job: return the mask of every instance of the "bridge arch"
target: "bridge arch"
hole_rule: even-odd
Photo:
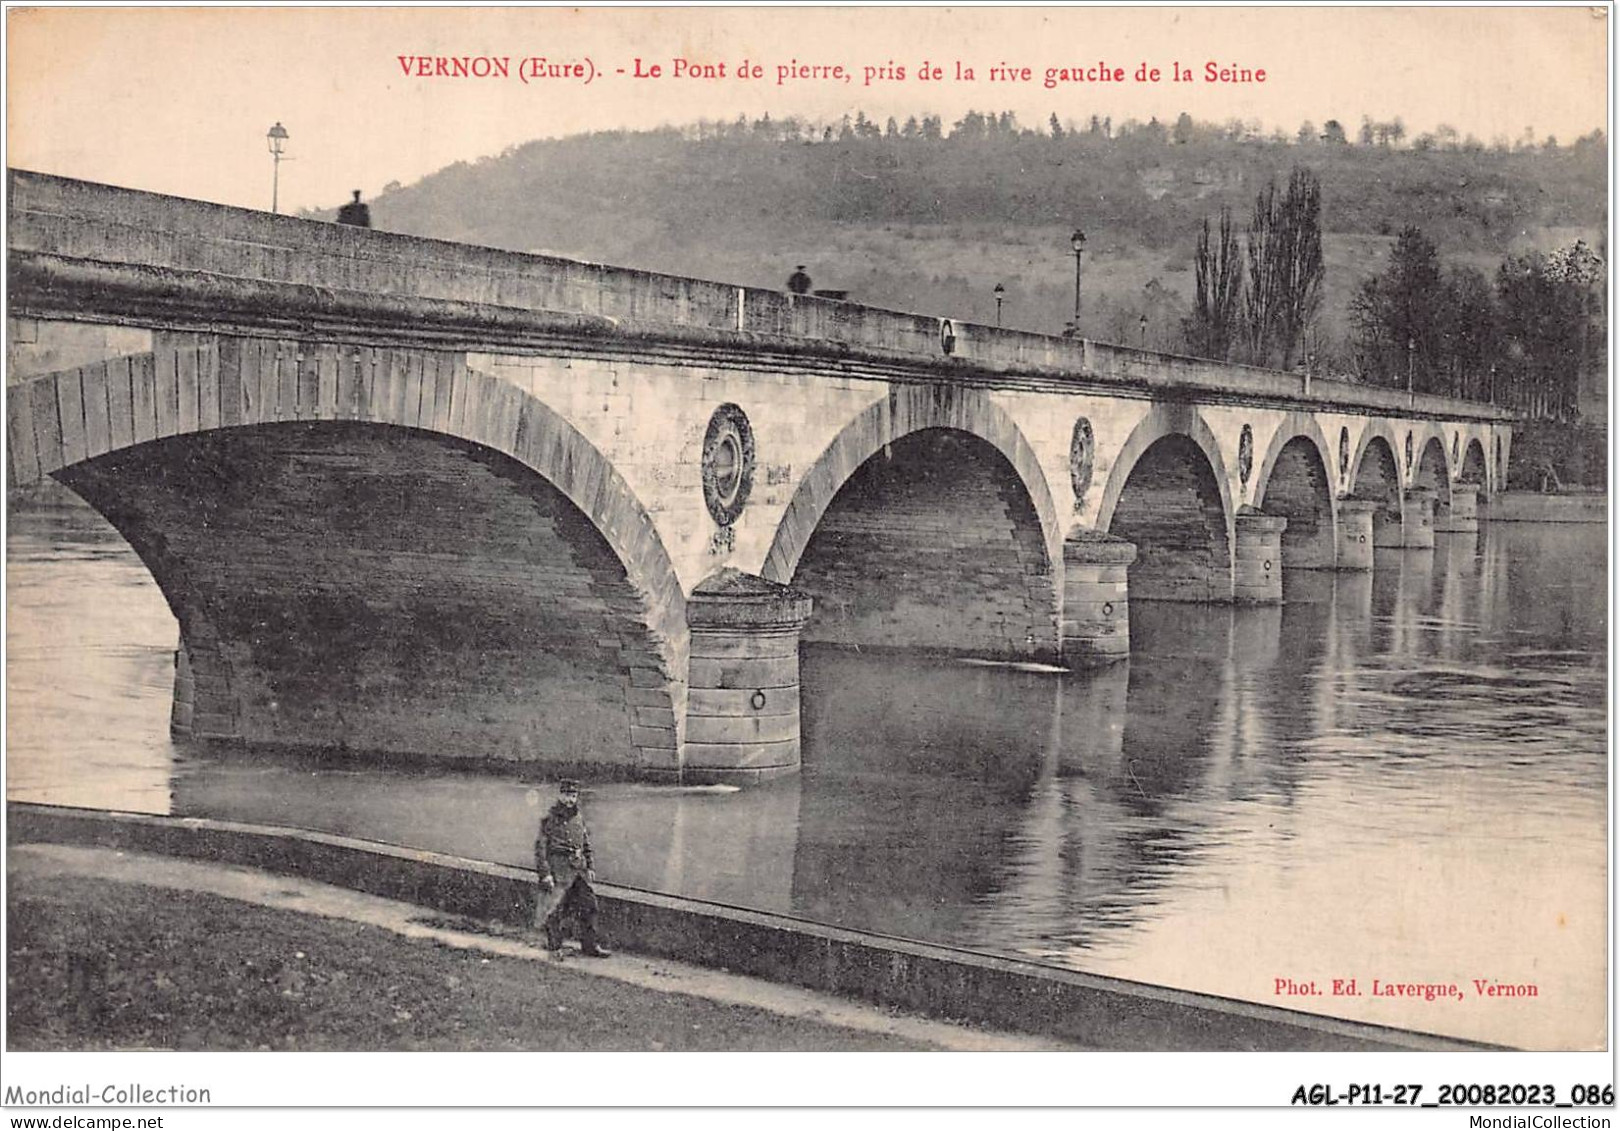
[[[1458,477],[1459,482],[1476,485],[1482,489],[1487,485],[1487,465],[1484,447],[1481,441],[1476,437],[1467,441]]]
[[[8,397],[8,429],[34,439],[34,470],[69,484],[108,517],[147,563],[182,627],[175,721],[197,736],[280,744],[662,773],[678,771],[687,643],[683,599],[669,556],[635,494],[596,448],[552,409],[510,383],[467,368],[461,354],[264,340],[160,337],[155,352],[32,379]],[[286,528],[253,525],[275,514]]]
[[[1045,549],[1050,560],[1061,560],[1061,530],[1049,487],[1035,452],[1013,419],[981,390],[941,385],[909,385],[893,387],[888,398],[869,407],[841,430],[802,479],[777,528],[761,574],[769,580],[789,584],[806,545],[830,503],[858,468],[877,452],[894,441],[924,429],[949,429],[969,434],[991,445],[1013,467],[1038,516]]]
[[[1364,429],[1351,465],[1350,494],[1379,504],[1372,517],[1374,545],[1378,547],[1400,547],[1403,539],[1403,485],[1397,453],[1400,449],[1394,430],[1387,422],[1370,420]]]
[[[1434,491],[1439,505],[1448,506],[1450,502],[1451,486],[1450,462],[1441,431],[1437,427],[1431,426],[1416,433],[1414,442],[1418,449],[1411,474],[1411,486],[1423,487]]]
[[[1374,458],[1382,460],[1383,455],[1389,456],[1389,467],[1395,471],[1396,476],[1395,487],[1399,490],[1406,486],[1399,458],[1402,445],[1394,427],[1389,421],[1380,419],[1368,419],[1360,435],[1350,466],[1349,481],[1352,493],[1356,493],[1356,484],[1361,480],[1364,462],[1370,447],[1381,446],[1381,452],[1375,452]]]
[[[889,397],[867,409],[841,430],[804,475],[778,526],[761,574],[769,580],[806,589],[817,601],[803,639],[861,646],[898,645],[924,650],[1029,656],[1055,654],[1057,646],[1056,596],[1062,540],[1049,488],[1033,450],[1014,421],[982,391],[948,386],[895,386]]]
[[[1289,519],[1280,537],[1280,551],[1283,568],[1330,569],[1335,565],[1337,514],[1333,452],[1316,418],[1293,411],[1278,425],[1256,478],[1255,505],[1261,510]]]
[[[1229,477],[1215,437],[1194,408],[1180,405],[1155,405],[1131,433],[1114,461],[1099,507],[1097,528],[1137,544],[1137,557],[1128,574],[1131,600],[1231,601],[1232,597],[1232,523],[1234,514]]]

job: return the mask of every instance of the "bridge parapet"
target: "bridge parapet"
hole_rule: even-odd
[[[173,292],[161,316],[145,314],[145,324],[176,324],[187,305],[195,308],[196,329],[220,327],[222,298],[233,300],[233,317],[259,330],[298,317],[387,323],[395,334],[461,333],[466,340],[568,334],[587,349],[592,341],[662,341],[792,366],[798,361],[862,360],[878,366],[875,375],[971,381],[1035,379],[1129,395],[1204,395],[1362,412],[1398,411],[1406,416],[1505,421],[1508,416],[1491,406],[1083,340],[1053,337],[826,299],[305,220],[11,169],[8,248],[12,264],[12,315],[142,323],[143,315],[127,301],[132,291]]]

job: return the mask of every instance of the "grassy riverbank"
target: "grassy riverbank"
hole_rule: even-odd
[[[14,1050],[189,1049],[234,1050],[845,1050],[924,1049],[931,1045],[889,1034],[865,1032],[745,1006],[634,985],[571,968],[591,960],[556,961],[459,949],[363,923],[261,906],[204,892],[166,889],[85,877],[34,874],[14,867],[7,876],[9,1047]]]

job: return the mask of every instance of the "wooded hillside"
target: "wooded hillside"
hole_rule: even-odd
[[[1086,230],[1082,331],[1088,336],[1179,351],[1193,289],[1193,254],[1201,222],[1227,204],[1240,224],[1269,179],[1285,183],[1294,165],[1306,165],[1320,178],[1326,271],[1319,339],[1324,357],[1333,357],[1347,330],[1347,308],[1359,283],[1382,269],[1396,234],[1414,225],[1434,241],[1445,261],[1492,271],[1510,253],[1565,247],[1579,237],[1605,254],[1607,142],[1599,133],[1565,146],[1526,139],[1487,147],[1443,130],[1411,140],[1384,129],[1361,131],[1362,144],[1331,127],[1260,138],[1239,123],[1218,127],[1191,122],[1021,128],[1009,114],[969,115],[949,128],[933,118],[881,126],[862,117],[828,126],[764,120],[635,133],[615,132],[533,142],[475,163],[454,165],[409,186],[392,185],[371,204],[377,228],[761,286],[780,288],[796,264],[805,264],[817,288],[840,288],[862,303],[994,322],[994,285],[1005,286],[1004,324],[1055,334],[1072,315],[1075,290],[1071,230]]]

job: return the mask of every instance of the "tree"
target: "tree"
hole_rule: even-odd
[[[1453,267],[1447,273],[1445,284],[1445,306],[1441,347],[1442,364],[1446,371],[1446,389],[1453,395],[1484,401],[1494,394],[1490,381],[1490,372],[1501,352],[1497,303],[1489,280],[1477,268]]]
[[[1324,270],[1320,226],[1320,181],[1305,167],[1296,167],[1280,200],[1274,181],[1258,194],[1247,235],[1248,267],[1243,299],[1244,343],[1251,363],[1266,365],[1275,361],[1287,369],[1309,325],[1319,311]]]
[[[1276,318],[1275,303],[1277,288],[1273,273],[1276,266],[1276,252],[1273,246],[1276,229],[1276,186],[1273,180],[1257,196],[1246,233],[1247,257],[1247,274],[1243,295],[1242,327],[1246,361],[1264,366],[1271,349],[1271,334]]]
[[[1594,149],[1601,150],[1605,147],[1605,133],[1600,127],[1577,139],[1573,146],[1574,150],[1580,154]]]
[[[1304,146],[1314,144],[1318,141],[1317,129],[1311,120],[1306,120],[1301,123],[1296,135],[1297,144]]]
[[[1195,134],[1195,125],[1193,120],[1187,112],[1183,111],[1178,116],[1172,128],[1172,139],[1174,143],[1184,145],[1190,142]]]
[[[1064,137],[1064,130],[1054,110],[1050,116],[1048,125],[1050,135],[1053,139],[1060,140]]]
[[[1324,125],[1323,142],[1332,145],[1345,145],[1349,143],[1343,125],[1335,119],[1329,119]]]
[[[1297,166],[1292,170],[1281,209],[1279,238],[1276,243],[1278,262],[1275,279],[1279,292],[1277,304],[1279,322],[1277,332],[1284,368],[1290,367],[1296,349],[1319,312],[1322,296],[1321,291],[1325,270],[1320,227],[1321,191],[1319,179],[1307,168]]]
[[[1572,247],[1546,256],[1535,253],[1507,258],[1498,270],[1497,284],[1502,332],[1507,344],[1502,390],[1513,407],[1530,417],[1568,421],[1578,417],[1581,376],[1592,360],[1591,351],[1602,342],[1601,326],[1596,323],[1602,311],[1603,264],[1581,241]]]
[[[952,141],[979,142],[988,135],[985,116],[974,110],[969,110],[952,126],[950,137]]]
[[[1434,244],[1415,226],[1407,226],[1398,236],[1384,274],[1365,279],[1352,299],[1350,316],[1362,369],[1384,384],[1402,386],[1410,379],[1415,392],[1437,391],[1434,375],[1441,366],[1441,329],[1445,322],[1445,297],[1437,251]]]
[[[1243,290],[1243,259],[1233,227],[1231,209],[1223,207],[1220,214],[1217,242],[1212,245],[1209,218],[1205,216],[1199,236],[1195,261],[1195,295],[1193,312],[1183,325],[1183,331],[1190,349],[1195,355],[1220,360],[1228,359],[1237,326]]]

